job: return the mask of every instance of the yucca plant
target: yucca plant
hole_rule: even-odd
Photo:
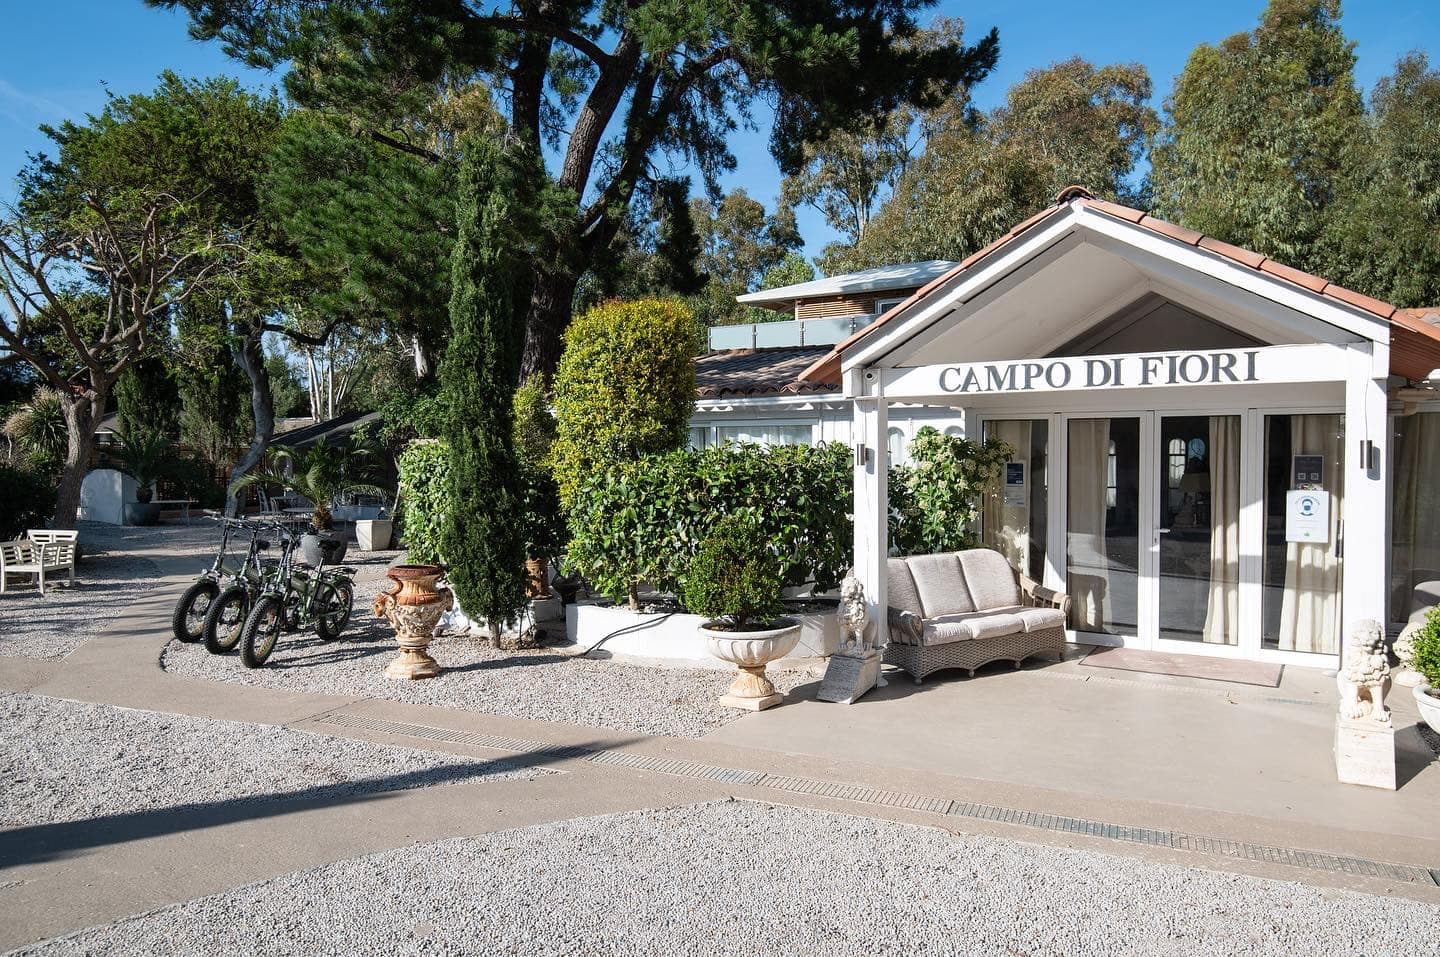
[[[154,483],[164,476],[167,460],[173,448],[172,440],[157,430],[142,430],[125,435],[117,453],[123,470],[136,481],[136,502],[147,503],[151,500]]]
[[[388,496],[390,491],[367,481],[373,467],[371,450],[358,443],[346,447],[332,446],[323,438],[313,446],[303,449],[282,445],[274,446],[270,452],[269,466],[246,475],[231,485],[229,493],[258,485],[288,487],[314,504],[311,525],[317,531],[329,530],[333,525],[330,503],[343,492],[351,491]]]
[[[67,450],[68,436],[62,397],[58,391],[48,386],[40,386],[35,391],[30,400],[11,413],[0,428],[15,444],[29,466],[42,471],[57,468],[64,459]]]

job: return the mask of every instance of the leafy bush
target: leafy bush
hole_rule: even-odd
[[[910,448],[913,466],[892,468],[890,475],[891,519],[891,546],[901,554],[923,554],[975,547],[977,541],[972,529],[985,487],[995,480],[1015,450],[995,438],[979,443],[966,438],[944,434],[927,425],[917,432]]]
[[[11,540],[23,534],[26,529],[43,527],[48,523],[56,503],[56,491],[51,477],[41,472],[0,464],[0,501],[5,505],[0,510],[0,540]]]
[[[1430,609],[1426,616],[1424,626],[1411,637],[1410,659],[1407,663],[1413,670],[1423,676],[1432,688],[1440,689],[1440,605]]]
[[[701,545],[691,562],[682,589],[683,602],[689,611],[713,619],[721,619],[738,630],[745,630],[753,622],[763,623],[777,616],[782,610],[780,568],[764,532],[753,522],[740,515],[730,515],[718,522]]]
[[[552,453],[554,473],[564,505],[568,510],[585,481],[608,465],[683,446],[696,392],[693,359],[700,347],[700,330],[690,310],[676,300],[649,299],[601,304],[575,320],[565,334],[566,345],[555,378],[556,438]]]
[[[408,446],[399,458],[399,508],[402,531],[402,541],[408,552],[408,560],[413,563],[430,564],[444,562],[440,541],[443,521],[450,507],[449,485],[450,465],[448,445],[440,441],[419,441]]]
[[[29,469],[38,473],[58,473],[66,457],[68,442],[68,431],[61,393],[48,386],[38,386],[30,399],[8,415],[0,429],[15,443]]]
[[[767,547],[777,560],[782,587],[814,584],[819,591],[834,588],[850,566],[852,545],[850,452],[843,444],[765,447],[747,444],[671,452],[617,465],[592,475],[574,499],[569,515],[572,538],[566,556],[566,569],[584,575],[598,590],[619,602],[628,594],[634,603],[636,583],[643,581],[676,593],[699,546],[725,516],[741,515],[764,535]]]

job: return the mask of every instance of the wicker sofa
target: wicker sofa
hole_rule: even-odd
[[[1062,658],[1070,597],[1046,588],[1015,571],[1002,554],[988,549],[971,549],[958,552],[891,558],[888,571],[889,637],[883,660],[906,669],[918,684],[929,674],[947,668],[965,668],[973,675],[978,667],[996,660],[1011,660],[1017,668],[1027,658],[1038,655]]]

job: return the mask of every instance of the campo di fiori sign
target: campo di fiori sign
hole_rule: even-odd
[[[1321,345],[1261,347],[1237,350],[1186,351],[1138,354],[966,363],[893,370],[884,390],[888,396],[969,395],[1188,386],[1203,386],[1336,380],[1344,377],[1344,347]]]

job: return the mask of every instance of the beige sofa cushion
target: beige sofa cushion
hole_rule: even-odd
[[[955,554],[962,569],[973,606],[976,610],[990,610],[1020,605],[1019,586],[1014,572],[1005,557],[999,552],[989,549],[968,549]]]
[[[1034,633],[1039,631],[1065,627],[1065,614],[1059,610],[1052,608],[1017,608],[1012,613],[1018,616],[1024,624],[1027,633]]]
[[[947,615],[968,613],[976,610],[976,605],[972,601],[958,558],[952,553],[913,556],[905,559],[914,582],[923,610],[923,618],[932,619]]]
[[[887,602],[891,609],[909,613],[924,618],[924,608],[906,560],[902,558],[889,558],[888,563],[888,579]]]
[[[935,645],[968,640],[981,640],[1025,632],[1025,624],[1016,613],[970,612],[940,616],[925,622],[922,643],[926,645]]]

